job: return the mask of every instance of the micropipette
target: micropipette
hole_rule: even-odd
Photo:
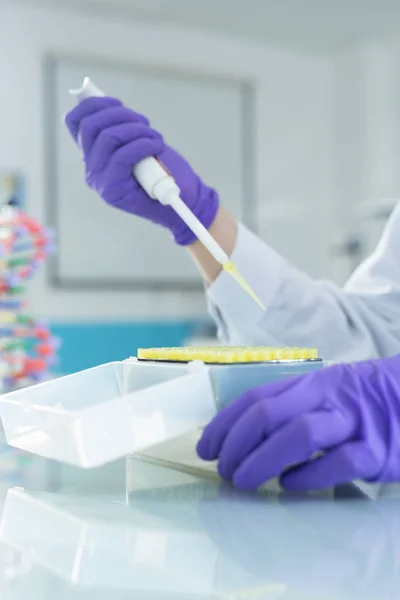
[[[240,286],[264,309],[263,305],[252,289],[239,272],[236,266],[208,231],[187,206],[180,197],[180,190],[173,177],[159,160],[155,157],[147,157],[133,167],[133,174],[140,185],[152,199],[159,201],[161,204],[171,206],[196,236],[197,238],[229,275],[233,277]],[[106,95],[86,77],[80,89],[68,90],[79,102],[91,97],[102,97]]]

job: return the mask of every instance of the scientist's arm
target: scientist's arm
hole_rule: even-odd
[[[350,364],[341,364],[319,370],[301,377],[296,377],[254,388],[222,410],[204,430],[197,449],[200,458],[209,461],[218,460],[218,471],[223,479],[231,481],[240,489],[255,490],[269,480],[280,476],[283,488],[294,490],[327,488],[357,480],[373,483],[400,482],[400,355],[383,359]]]
[[[376,251],[354,273],[343,289],[328,282],[314,280],[293,267],[265,243],[239,224],[236,242],[231,257],[267,308],[261,315],[250,298],[240,290],[234,289],[234,284],[223,271],[208,288],[209,309],[219,326],[220,334],[231,343],[258,344],[279,344],[291,346],[317,346],[324,359],[346,361],[360,360],[396,354],[400,349],[400,203],[390,218]]]
[[[268,246],[231,217],[220,205],[217,192],[205,184],[184,158],[167,145],[160,134],[151,128],[147,119],[122,105],[119,100],[105,97],[87,99],[67,114],[66,122],[71,134],[82,150],[87,184],[110,205],[167,228],[177,244],[187,248],[201,268],[208,286],[207,294],[211,313],[218,324],[221,337],[232,344],[279,344],[295,346],[316,345],[325,359],[355,360],[394,353],[400,344],[400,311],[398,275],[387,260],[385,249],[354,276],[345,291],[327,283],[316,282],[294,268]],[[183,200],[231,257],[266,307],[265,314],[217,264],[172,209],[150,199],[132,177],[132,166],[148,156],[158,156],[174,176],[181,190]]]

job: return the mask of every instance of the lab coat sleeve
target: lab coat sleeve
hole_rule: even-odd
[[[223,271],[207,291],[209,310],[217,324],[220,339],[230,344],[306,346],[317,347],[324,360],[343,361],[352,361],[400,353],[400,206],[390,220],[376,252],[359,267],[343,289],[329,282],[314,280],[291,265],[266,244],[243,226],[239,226],[237,243],[231,258],[256,292],[266,308],[265,312]]]

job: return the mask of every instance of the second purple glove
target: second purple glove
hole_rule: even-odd
[[[99,194],[107,204],[138,216],[165,227],[170,230],[177,244],[186,245],[193,243],[196,238],[174,211],[151,199],[135,180],[132,173],[132,168],[143,159],[152,156],[157,156],[166,166],[180,187],[182,199],[207,229],[212,225],[218,210],[219,202],[217,193],[212,189],[204,185],[200,178],[196,175],[186,160],[165,143],[161,135],[150,127],[149,122],[145,117],[123,106],[119,100],[108,97],[86,99],[66,115],[66,124],[74,140],[80,144],[83,154],[87,184]]]
[[[400,482],[400,356],[350,365],[338,365],[314,372],[302,377],[291,378],[251,390],[221,411],[205,429],[198,445],[198,455],[205,460],[218,460],[219,473],[223,479],[230,480],[240,489],[256,489],[270,479],[280,475],[282,486],[288,489],[303,490],[331,487],[357,479],[384,482]],[[322,456],[314,458],[315,454],[321,452]]]

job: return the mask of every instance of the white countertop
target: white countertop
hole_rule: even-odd
[[[262,494],[244,494],[222,484],[211,475],[207,478],[170,469],[162,465],[131,458],[127,464],[128,494],[117,480],[105,475],[106,471],[80,472],[74,487],[71,473],[67,486],[53,478],[59,466],[51,465],[52,477],[44,477],[38,469],[27,487],[9,487],[4,476],[0,544],[0,598],[7,600],[66,600],[78,598],[91,600],[148,599],[208,599],[259,598],[271,600],[384,600],[398,597],[400,582],[400,500],[372,501],[359,498],[343,499],[330,493],[325,496],[289,496],[273,491]]]

